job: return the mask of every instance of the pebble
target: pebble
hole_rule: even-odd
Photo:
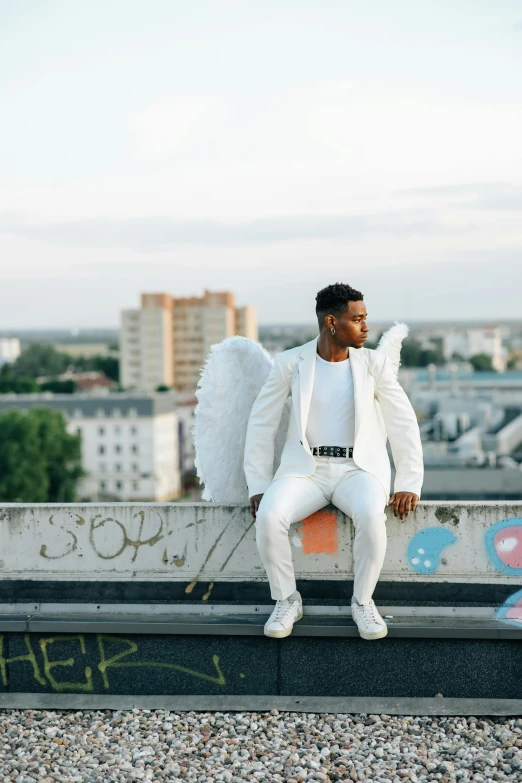
[[[248,781],[305,783],[319,781],[398,783],[459,782],[522,781],[522,718],[498,718],[367,715],[280,712],[276,710],[262,713],[179,712],[133,708],[127,711],[95,710],[0,710],[0,783],[125,783],[129,781],[189,781],[193,783],[241,783]]]

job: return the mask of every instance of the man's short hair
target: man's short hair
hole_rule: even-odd
[[[349,301],[363,301],[363,294],[359,291],[346,284],[337,283],[328,286],[319,291],[316,296],[316,312],[320,330],[323,326],[327,315],[333,315],[337,317],[349,308]]]

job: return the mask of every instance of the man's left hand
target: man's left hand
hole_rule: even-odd
[[[419,498],[415,493],[407,492],[395,492],[389,500],[388,505],[393,505],[394,513],[395,516],[400,516],[401,520],[407,517],[411,510],[415,510],[418,502]]]

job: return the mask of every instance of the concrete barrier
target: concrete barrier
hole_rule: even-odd
[[[256,549],[254,522],[247,507],[207,503],[119,503],[115,504],[7,504],[0,506],[0,580],[147,580],[185,583],[187,595],[197,582],[265,581],[265,574]],[[412,583],[425,581],[506,585],[522,583],[522,505],[507,502],[473,503],[423,502],[407,520],[400,521],[388,508],[388,548],[380,580]],[[291,527],[290,535],[297,577],[309,580],[345,580],[353,577],[353,549],[354,531],[352,521],[331,505]]]

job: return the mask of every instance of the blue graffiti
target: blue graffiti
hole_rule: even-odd
[[[522,559],[522,518],[513,517],[503,520],[490,527],[485,534],[485,544],[488,555],[493,565],[503,574],[522,575],[522,567],[518,567]],[[505,531],[505,535],[498,535],[501,531]]]
[[[510,596],[499,608],[494,616],[504,622],[519,628],[522,624],[522,590],[519,591]]]
[[[407,554],[408,562],[414,570],[421,574],[433,574],[438,568],[441,554],[443,549],[449,545],[454,544],[457,540],[456,536],[450,531],[440,527],[430,527],[422,530],[413,537],[408,546]]]

